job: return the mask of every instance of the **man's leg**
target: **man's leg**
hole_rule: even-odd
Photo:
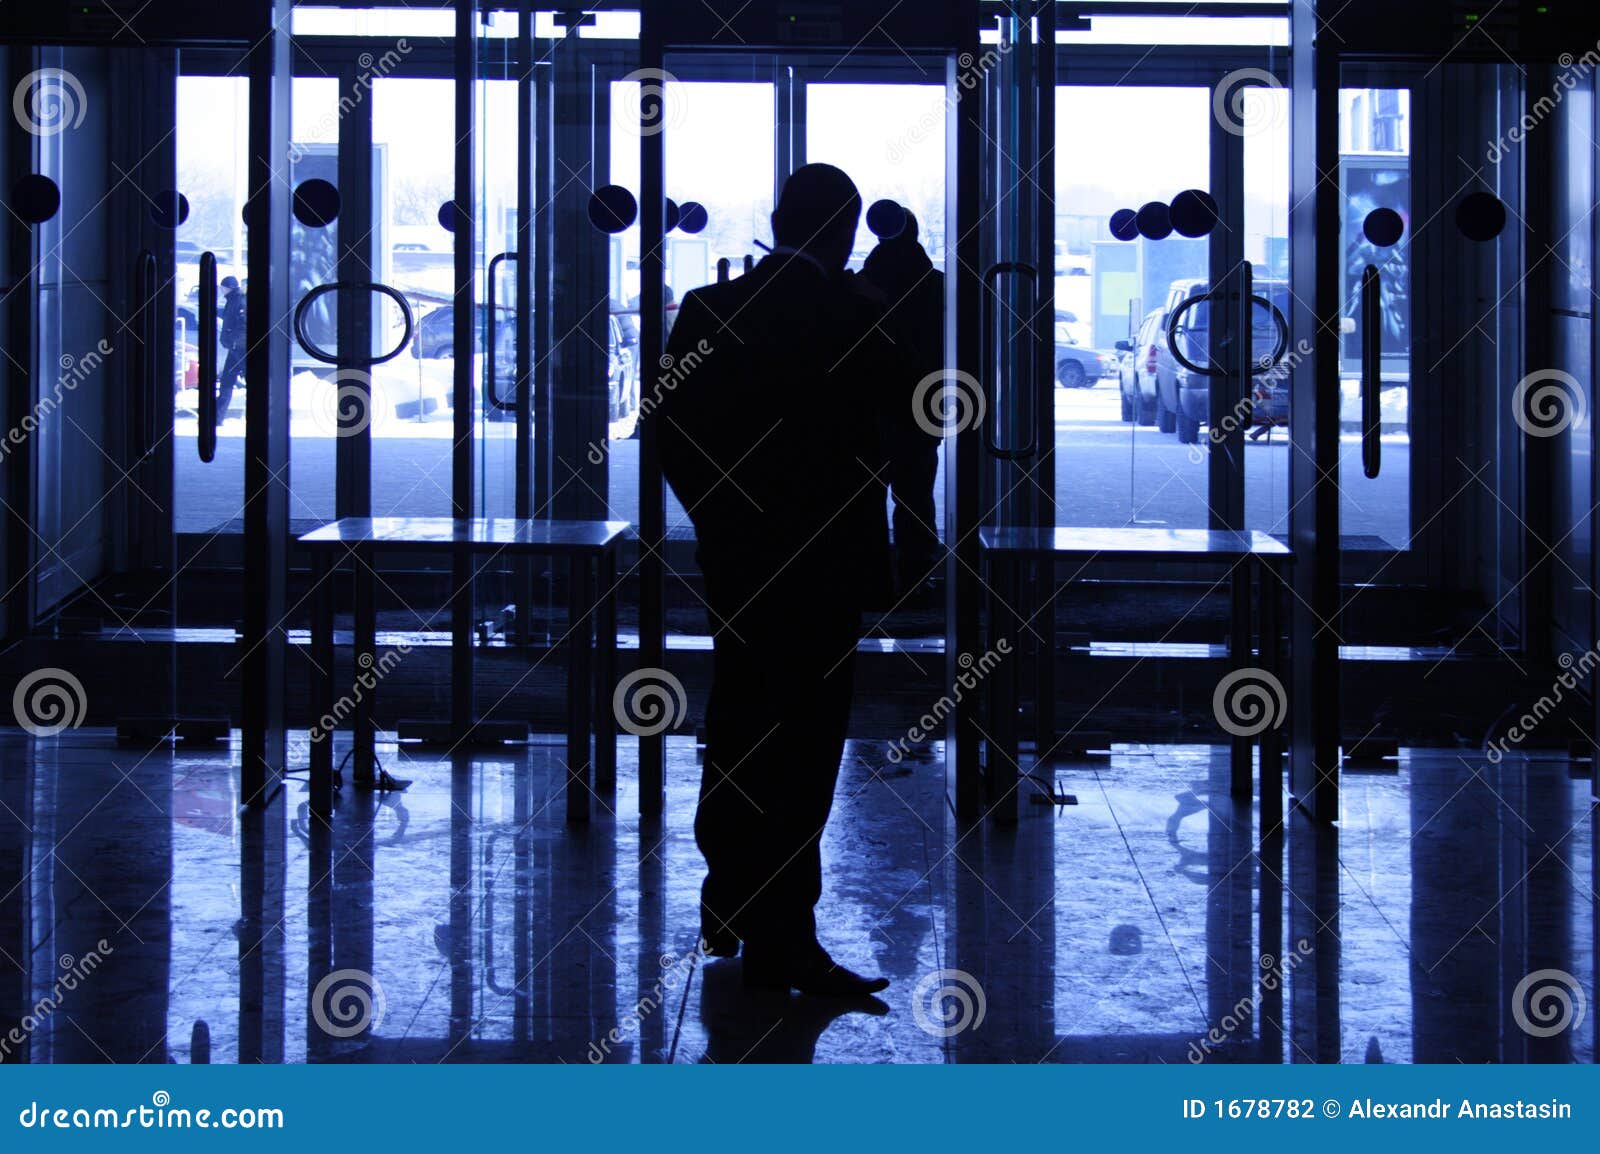
[[[782,954],[815,949],[816,937],[813,909],[822,891],[821,840],[831,809],[846,736],[853,690],[854,650],[859,630],[859,614],[835,607],[803,605],[787,624],[785,644],[768,658],[768,690],[778,705],[777,728],[763,748],[762,766],[743,784],[762,811],[761,837],[753,843],[750,859],[755,875],[745,922],[748,942]]]
[[[741,936],[739,918],[749,901],[751,839],[758,835],[762,815],[754,808],[744,779],[760,769],[760,720],[767,708],[758,683],[762,671],[749,646],[726,631],[715,639],[713,677],[705,720],[706,744],[699,801],[694,824],[697,843],[707,863],[708,872],[702,888],[702,935],[716,953],[733,953]]]
[[[234,390],[243,368],[243,351],[230,349],[227,353],[217,383],[217,398],[216,421],[218,426],[225,420]]]

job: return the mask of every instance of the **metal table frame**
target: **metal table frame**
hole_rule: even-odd
[[[564,558],[569,565],[568,629],[563,642],[567,650],[566,804],[569,823],[588,820],[591,791],[614,788],[616,771],[616,721],[609,699],[616,677],[616,619],[618,547],[630,528],[628,522],[436,517],[352,518],[337,520],[299,538],[312,557],[312,717],[334,716],[337,700],[334,670],[334,573],[347,558],[355,560],[353,659],[357,667],[370,670],[376,662],[376,559],[379,552],[437,552],[453,559],[455,572],[470,571],[473,556],[506,554]],[[311,743],[311,814],[324,817],[332,813],[334,766],[331,733]],[[357,780],[372,780],[375,762],[374,690],[363,693],[354,710],[354,769]],[[471,684],[452,679],[452,718],[475,717],[472,701],[458,698],[471,693]],[[452,618],[474,609],[455,592],[450,600]],[[458,736],[463,742],[470,737],[470,727]]]
[[[1247,668],[1252,662],[1281,681],[1280,605],[1291,549],[1270,535],[1253,531],[1192,529],[1111,528],[1000,529],[986,526],[978,532],[986,591],[987,642],[991,647],[999,637],[1019,638],[1023,624],[1018,615],[1024,566],[1035,563],[1041,567],[1040,582],[1050,581],[1053,596],[1058,566],[1070,563],[1082,567],[1092,562],[1195,563],[1213,562],[1229,566],[1230,596],[1229,659],[1232,669]],[[1014,794],[1019,761],[1017,661],[1006,661],[988,681],[987,695],[992,711],[990,740],[997,748],[984,773],[993,800]],[[1254,738],[1234,736],[1231,745],[1233,795],[1242,799],[1251,797]],[[1280,722],[1259,734],[1261,781],[1281,780],[1285,730]],[[1045,751],[1057,744],[1052,708],[1035,708],[1036,750]],[[1262,829],[1276,828],[1282,819],[1282,788],[1261,790]],[[1048,649],[1035,664],[1037,688],[1053,686],[1053,629]],[[1251,642],[1252,596],[1261,645],[1258,659]],[[1036,702],[1053,704],[1053,696],[1036,692]]]

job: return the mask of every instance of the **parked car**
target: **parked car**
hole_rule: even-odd
[[[614,435],[629,436],[640,402],[640,387],[635,346],[627,344],[624,328],[618,317],[608,315],[608,422],[613,425],[626,422],[629,431]],[[422,316],[417,322],[412,349],[412,356],[422,361],[452,358],[454,353],[453,305],[443,304]],[[515,397],[515,325],[510,309],[498,310],[501,314],[496,326],[496,394],[503,403],[512,404]],[[477,354],[482,354],[486,306],[477,307],[479,322],[476,334]],[[483,403],[490,420],[507,418],[507,413],[489,406],[485,397]]]
[[[1065,388],[1089,388],[1101,378],[1115,375],[1118,369],[1118,359],[1114,354],[1080,346],[1068,329],[1068,322],[1058,318],[1055,323],[1056,379],[1058,386]]]
[[[1158,374],[1158,416],[1162,431],[1175,431],[1181,444],[1198,442],[1200,428],[1209,422],[1212,378],[1189,370],[1175,360],[1170,382]],[[1288,376],[1271,370],[1268,359],[1279,337],[1271,310],[1257,304],[1252,311],[1252,351],[1258,371],[1253,377],[1252,408],[1249,425],[1280,425],[1288,422]],[[1203,300],[1183,312],[1173,336],[1185,356],[1196,365],[1205,366],[1209,359],[1209,318],[1212,301]],[[1166,305],[1168,316],[1184,301],[1207,293],[1210,283],[1199,277],[1172,282]],[[1287,315],[1288,285],[1281,281],[1258,279],[1253,285],[1255,295],[1271,302],[1282,314]],[[1172,425],[1169,430],[1161,410],[1172,413]]]
[[[1165,335],[1166,312],[1162,307],[1147,313],[1133,340],[1118,341],[1122,420],[1148,426],[1158,424],[1159,389],[1158,376],[1163,373],[1170,376],[1175,364],[1166,348]]]

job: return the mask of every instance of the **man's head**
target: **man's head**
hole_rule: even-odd
[[[236,277],[229,275],[222,278],[220,282],[220,287],[223,292],[228,293],[238,290],[239,283]]]
[[[776,208],[771,217],[774,238],[777,244],[803,250],[831,269],[842,269],[848,261],[861,211],[861,196],[848,175],[834,165],[817,163],[805,165],[794,171],[785,182]]]

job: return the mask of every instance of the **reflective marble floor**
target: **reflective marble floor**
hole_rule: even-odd
[[[700,862],[690,831],[698,768],[692,741],[669,741],[667,816],[642,822],[633,790],[632,742],[624,743],[620,786],[587,829],[564,825],[557,743],[449,762],[379,747],[388,769],[415,782],[405,794],[342,793],[332,833],[310,835],[302,777],[263,815],[239,816],[237,771],[229,757],[122,751],[108,732],[85,729],[53,740],[0,734],[0,1058],[38,1062],[114,1061],[989,1062],[1096,1061],[1594,1061],[1595,1050],[1595,810],[1587,766],[1515,757],[1493,767],[1467,750],[1404,754],[1397,772],[1347,775],[1339,826],[1262,832],[1228,794],[1225,750],[1194,746],[1119,746],[1111,759],[1058,766],[1074,807],[1025,806],[1016,827],[958,826],[944,802],[942,765],[931,759],[890,764],[880,743],[852,742],[824,852],[829,884],[818,915],[825,941],[843,962],[893,979],[881,1001],[860,1006],[743,993],[737,962],[694,955]]]

